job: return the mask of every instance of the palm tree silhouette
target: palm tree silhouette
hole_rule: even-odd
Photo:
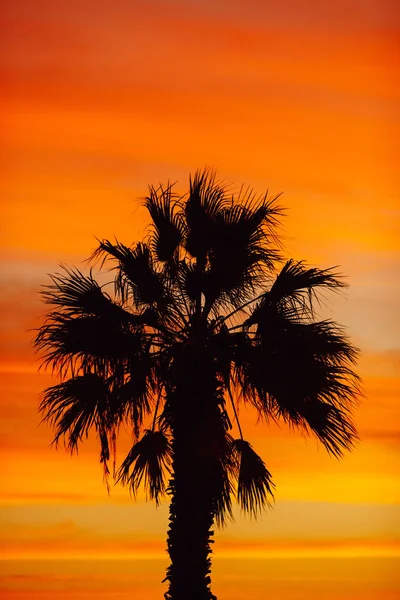
[[[234,494],[243,510],[255,515],[272,501],[274,487],[267,467],[243,435],[236,406],[245,401],[264,419],[282,419],[306,432],[313,432],[332,455],[340,458],[343,450],[351,448],[357,436],[350,414],[359,394],[359,379],[352,369],[358,354],[336,322],[316,319],[315,308],[319,290],[339,290],[345,285],[334,269],[321,270],[290,259],[277,272],[276,265],[282,262],[276,229],[283,211],[273,199],[242,189],[236,198],[217,180],[213,171],[206,169],[191,177],[188,195],[176,196],[173,185],[150,187],[145,203],[153,224],[146,240],[129,248],[119,242],[101,241],[91,260],[113,261],[115,292],[110,296],[90,273],[64,267],[64,273],[53,275],[51,284],[43,291],[44,301],[53,306],[34,340],[45,365],[57,370],[61,382],[45,390],[40,408],[55,430],[55,444],[62,438],[72,452],[93,428],[100,442],[100,459],[107,474],[120,426],[127,423],[134,433],[133,446],[117,472],[116,479],[130,486],[135,494],[143,481],[150,497],[158,504],[162,495],[170,495],[170,514],[167,544],[170,561],[165,580],[169,582],[166,600],[215,600],[210,588],[211,550],[214,525],[222,525],[232,514],[232,498]],[[231,430],[238,429],[238,439],[233,438]]]

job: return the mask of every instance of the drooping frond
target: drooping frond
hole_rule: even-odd
[[[350,343],[339,326],[330,321],[300,323],[286,318],[273,308],[264,307],[260,314],[256,332],[248,358],[242,356],[237,365],[237,372],[244,396],[257,408],[261,415],[274,418],[281,417],[289,423],[307,431],[312,430],[331,453],[339,457],[342,450],[350,448],[356,439],[355,428],[349,416],[351,410],[358,400],[360,395],[359,380],[352,367],[357,357],[357,350]]]
[[[153,232],[151,240],[151,245],[155,255],[159,261],[167,263],[171,266],[177,250],[183,239],[184,225],[176,208],[176,198],[174,197],[172,183],[165,186],[160,185],[157,189],[153,186],[149,186],[149,194],[144,203],[151,217],[153,224]]]
[[[129,486],[135,496],[144,477],[144,486],[149,495],[150,499],[155,500],[158,505],[160,501],[160,497],[164,495],[166,490],[166,477],[170,470],[171,458],[171,448],[169,440],[165,432],[159,431],[145,430],[143,437],[137,442],[132,447],[122,464],[117,474],[117,480]]]
[[[301,427],[314,433],[325,447],[329,453],[338,458],[342,456],[344,450],[350,450],[358,439],[357,433],[353,421],[350,417],[348,411],[341,410],[331,404],[317,399],[309,401],[305,401],[302,406],[297,406],[297,412],[288,418],[290,423]]]
[[[289,395],[304,398],[319,397],[340,407],[351,406],[356,400],[359,392],[358,385],[358,378],[352,368],[356,361],[358,353],[357,349],[351,345],[340,327],[330,321],[324,321],[313,323],[298,323],[276,314],[274,318],[270,317],[268,330],[262,329],[259,333],[259,342],[268,364],[268,374],[272,380],[281,379],[284,389],[292,388]],[[288,373],[292,374],[288,382]]]
[[[243,510],[251,515],[255,516],[265,508],[271,506],[270,499],[273,499],[273,490],[274,486],[271,475],[260,456],[255,452],[249,442],[241,439],[236,439],[233,443],[233,449],[236,455],[238,474],[238,482],[237,495],[239,504]]]
[[[48,421],[55,430],[54,443],[58,443],[60,438],[64,437],[68,450],[76,451],[79,443],[83,438],[88,436],[89,431],[92,427],[99,433],[102,449],[103,460],[109,460],[109,450],[107,436],[103,439],[102,435],[111,425],[108,412],[109,389],[107,382],[102,378],[92,373],[88,373],[84,375],[74,377],[62,383],[48,388],[44,391],[39,410],[44,413],[44,421]]]

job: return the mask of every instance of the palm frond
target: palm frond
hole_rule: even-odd
[[[215,225],[218,214],[222,211],[229,201],[225,187],[217,182],[215,172],[211,169],[206,169],[196,172],[193,178],[190,178],[190,185],[189,196],[184,205],[184,212],[187,230],[186,231],[185,246],[190,255],[201,261],[205,261],[206,257],[215,234]]]
[[[343,450],[351,447],[356,438],[355,428],[349,417],[351,409],[357,404],[362,393],[360,388],[359,379],[352,367],[356,362],[358,351],[349,341],[340,327],[332,321],[326,321],[311,323],[300,323],[286,318],[274,308],[270,308],[267,316],[267,309],[263,311],[263,321],[259,321],[256,335],[251,341],[252,348],[237,366],[237,377],[242,389],[243,396],[251,402],[262,416],[276,418],[281,417],[286,421],[307,431],[312,430],[332,454],[339,456]]]
[[[258,341],[256,338],[255,344],[259,344],[265,359],[265,375],[270,381],[270,386],[276,384],[280,395],[298,398],[322,397],[341,408],[346,404],[350,406],[356,401],[359,394],[358,377],[352,369],[357,360],[358,351],[348,340],[339,326],[331,321],[325,321],[313,323],[299,323],[272,313],[269,319],[259,325]]]
[[[165,495],[166,487],[166,477],[170,470],[172,452],[169,440],[165,432],[159,431],[145,430],[143,437],[137,442],[132,447],[122,464],[117,474],[117,480],[130,487],[133,494],[136,495],[141,483],[144,477],[144,484],[150,498],[159,504],[161,496]]]
[[[228,329],[224,322],[219,322],[216,320],[211,322],[211,328],[214,332],[209,341],[209,349],[211,356],[212,354],[216,370],[224,383],[225,389],[229,389],[230,378],[231,374],[232,361],[234,356],[235,340],[234,334],[229,333]]]
[[[117,323],[124,323],[139,324],[143,323],[143,319],[142,315],[135,315],[127,311],[122,307],[111,299],[109,295],[103,292],[102,288],[93,277],[91,269],[88,277],[76,268],[70,268],[62,266],[64,273],[57,273],[50,276],[53,284],[45,286],[41,294],[46,304],[50,304],[59,308],[57,309],[63,314],[70,317],[91,316],[99,317]]]
[[[315,323],[299,323],[291,321],[275,313],[275,319],[271,316],[260,333],[247,341],[239,336],[240,342],[234,357],[235,371],[234,369],[235,382],[239,385],[243,398],[251,403],[262,417],[268,420],[282,417],[287,421],[306,429],[311,407],[316,407],[316,411],[331,408],[329,415],[331,424],[342,418],[342,426],[338,428],[338,436],[342,438],[342,443],[337,442],[344,449],[351,446],[350,439],[355,431],[352,425],[344,420],[362,396],[359,378],[353,369],[358,353],[357,349],[352,346],[340,327],[329,320]],[[332,446],[329,432],[333,427],[327,423],[327,447]]]
[[[195,264],[184,263],[180,269],[180,274],[182,282],[182,289],[185,295],[189,302],[193,306],[196,300],[201,293],[203,293],[205,284],[205,276],[204,272],[196,268]]]
[[[175,209],[176,203],[176,197],[173,193],[173,184],[168,184],[165,187],[161,185],[157,188],[153,186],[149,186],[149,194],[144,203],[150,215],[153,222],[153,234],[151,240],[151,244],[155,255],[159,261],[169,263],[173,261],[176,251],[183,240],[184,228],[183,222],[179,214]]]
[[[268,236],[267,231],[273,231],[281,212],[280,208],[276,203],[276,199],[269,200],[264,196],[256,203],[247,203],[247,205],[234,204],[221,210],[216,218],[214,235],[212,241],[209,256],[210,266],[204,292],[210,306],[220,298],[223,302],[225,298],[236,307],[246,301],[256,288],[264,283],[266,271],[271,270],[279,257],[277,238],[272,235]]]
[[[237,457],[238,473],[238,484],[237,495],[239,504],[244,511],[255,517],[265,508],[271,506],[270,497],[273,501],[273,490],[274,486],[271,475],[260,456],[255,452],[249,442],[242,439],[234,440],[233,447]]]
[[[110,425],[108,417],[108,410],[109,388],[107,383],[103,378],[91,373],[86,373],[85,375],[77,376],[57,385],[49,387],[45,390],[39,407],[44,416],[43,420],[51,424],[56,433],[53,443],[58,444],[61,437],[65,438],[67,448],[72,452],[77,450],[78,444],[83,438],[88,436],[89,431],[93,426],[99,433]],[[102,441],[102,447],[108,450],[108,444],[107,439]]]
[[[299,322],[283,315],[273,307],[265,308],[257,323],[256,337],[267,351],[274,352],[274,356],[279,356],[296,361],[312,357],[318,360],[327,360],[335,364],[356,364],[359,352],[357,348],[351,344],[343,328],[332,320],[327,320],[312,322]]]
[[[133,428],[133,432],[136,438],[139,438],[139,433],[143,425],[144,419],[151,411],[155,392],[154,370],[156,363],[155,356],[149,355],[139,355],[136,359],[133,357],[128,361],[127,366],[128,377],[121,385],[115,384],[110,395],[110,412],[113,416],[113,420],[118,423],[124,421]]]
[[[272,409],[273,405],[268,394],[269,374],[268,368],[270,357],[268,353],[264,351],[260,344],[258,344],[245,331],[232,333],[234,343],[233,348],[233,367],[231,376],[233,385],[237,387],[240,398],[255,408],[259,416],[267,421],[271,419],[276,420]]]
[[[259,322],[273,307],[292,319],[300,320],[304,317],[309,318],[314,317],[315,302],[320,303],[323,292],[329,290],[337,292],[346,287],[343,277],[336,271],[336,267],[326,269],[306,268],[304,262],[290,259],[285,264],[277,276],[269,291],[264,294],[245,323],[247,327]]]
[[[313,432],[325,447],[329,453],[338,458],[342,456],[344,450],[350,450],[354,445],[358,438],[354,423],[347,413],[328,403],[314,398],[313,400],[304,402],[303,406],[298,411],[294,419],[291,417],[291,422]],[[300,424],[298,419],[301,419]]]
[[[101,257],[103,257],[103,262],[109,255],[118,261],[117,272],[117,276],[115,281],[116,291],[124,302],[132,295],[137,306],[145,305],[151,305],[161,300],[164,294],[164,289],[161,274],[156,271],[154,267],[154,263],[151,251],[147,244],[139,243],[132,249],[118,242],[114,244],[107,240],[103,240],[92,255],[91,260]]]
[[[148,339],[143,332],[115,326],[110,322],[98,317],[91,316],[71,317],[59,312],[55,312],[50,314],[44,325],[39,329],[34,342],[35,347],[42,355],[44,367],[52,366],[53,369],[57,369],[62,377],[70,369],[74,370],[85,366],[95,368],[97,373],[105,375],[111,369],[115,369],[125,363],[129,357],[134,356],[148,346]]]

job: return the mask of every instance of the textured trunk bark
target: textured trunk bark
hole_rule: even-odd
[[[171,480],[170,487],[171,494],[170,515],[167,545],[171,563],[167,571],[167,578],[170,582],[169,589],[165,596],[166,600],[217,600],[210,590],[211,578],[211,546],[213,533],[214,511],[214,503],[207,477],[207,461],[202,459],[199,455],[199,448],[192,428],[181,431],[179,426],[175,428],[173,447],[174,454],[173,465],[174,474]]]
[[[168,591],[165,595],[165,600],[217,600],[210,590],[211,578],[211,549],[216,502],[220,489],[221,476],[219,447],[224,436],[224,427],[221,417],[219,383],[213,356],[207,348],[207,322],[197,317],[193,320],[191,333],[187,342],[176,356],[169,373],[171,386],[167,392],[168,420],[171,428],[173,457],[173,473],[170,483],[171,504],[167,545],[171,563],[167,570]]]
[[[212,450],[212,434],[209,436],[210,424],[213,420],[212,413],[219,415],[217,407],[210,413],[210,405],[202,393],[198,394],[199,389],[184,386],[184,390],[176,390],[172,393],[171,404],[173,411],[172,423],[173,475],[170,482],[171,502],[167,545],[171,563],[168,569],[166,578],[169,582],[169,589],[165,596],[166,600],[217,600],[210,590],[211,578],[211,546],[213,534],[214,513],[215,507],[213,477],[215,481],[215,457]],[[205,386],[199,385],[200,392],[206,392]]]

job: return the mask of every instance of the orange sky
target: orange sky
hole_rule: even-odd
[[[163,558],[168,507],[146,505],[142,497],[135,506],[126,491],[117,488],[107,497],[93,439],[76,458],[50,448],[51,431],[38,423],[37,405],[39,392],[52,381],[49,374],[37,374],[28,330],[38,325],[45,309],[38,300],[38,288],[61,261],[79,266],[95,247],[95,238],[116,236],[127,244],[143,235],[146,216],[136,201],[150,183],[173,179],[185,190],[189,173],[207,164],[217,166],[220,177],[239,186],[242,180],[260,191],[282,192],[288,212],[284,225],[288,255],[322,266],[340,264],[351,286],[345,298],[335,297],[323,313],[344,323],[362,352],[359,371],[364,378],[366,399],[356,416],[362,441],[354,452],[336,463],[315,443],[284,429],[256,427],[252,414],[243,414],[245,428],[272,471],[277,488],[275,509],[256,524],[240,517],[217,537],[215,579],[220,599],[264,600],[266,585],[285,600],[294,598],[290,577],[270,574],[258,559],[289,560],[297,583],[296,598],[382,598],[393,599],[400,588],[391,566],[385,574],[380,561],[398,558],[400,523],[399,443],[400,439],[399,392],[399,186],[397,141],[399,137],[399,15],[396,0],[281,0],[278,4],[257,0],[178,0],[160,1],[95,0],[16,0],[4,3],[0,67],[2,86],[1,236],[0,423],[2,462],[0,557],[17,561],[2,567],[0,593],[13,600],[53,598],[54,588],[62,595],[73,580],[76,598],[99,598],[95,582],[90,588],[79,564],[35,571],[30,559],[115,558]],[[151,599],[161,597],[162,564],[140,579],[129,579],[122,567],[121,576],[101,586],[101,599],[139,597],[146,589]],[[296,560],[338,559],[337,588],[317,587],[330,579],[325,567],[301,570]],[[362,558],[369,561],[370,580],[362,577],[362,566],[351,570],[348,563]],[[232,559],[241,557],[242,567],[232,573]]]

